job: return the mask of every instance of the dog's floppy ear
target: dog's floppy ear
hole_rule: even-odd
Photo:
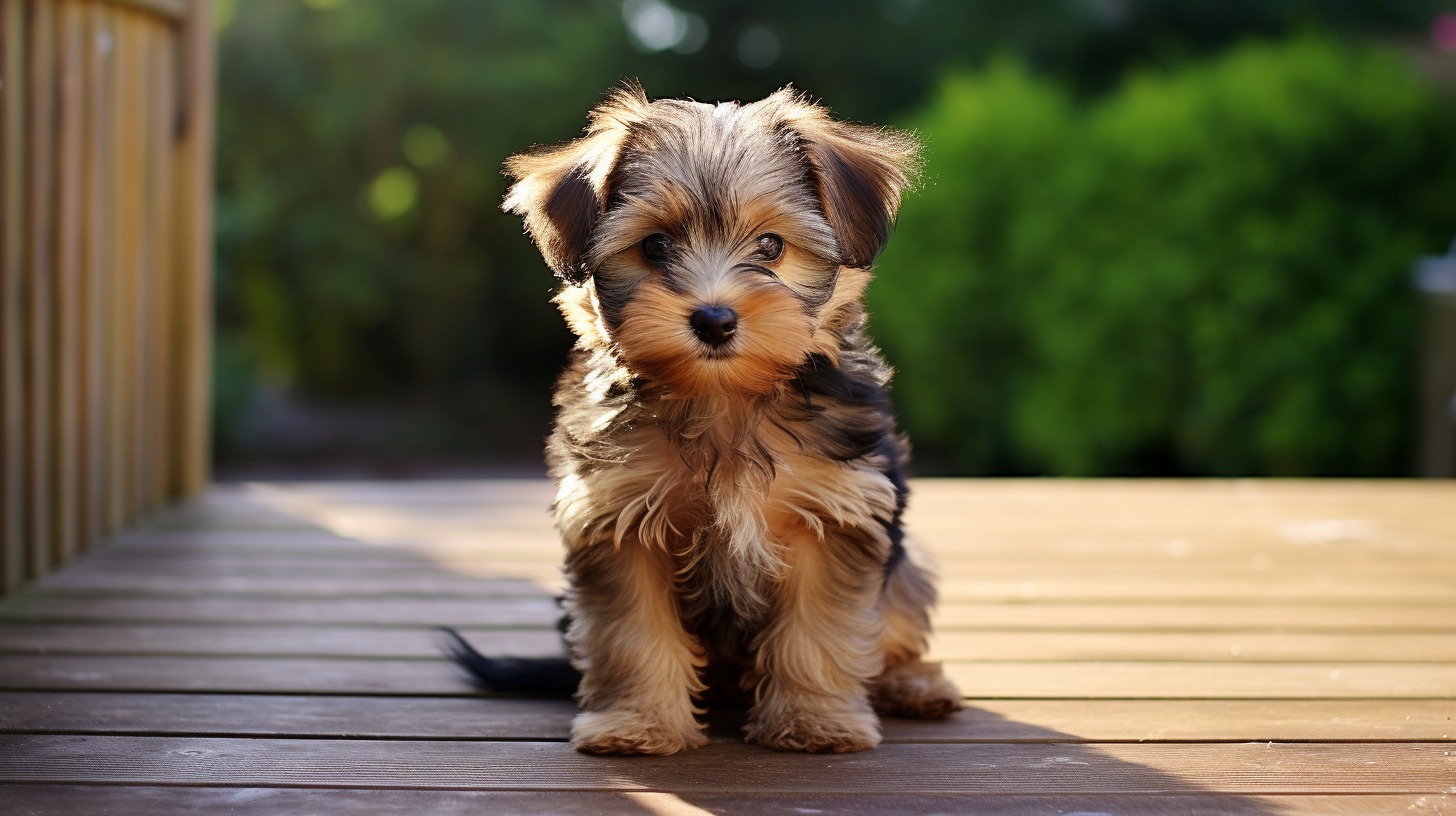
[[[808,160],[826,218],[837,235],[842,253],[841,266],[868,268],[885,247],[900,204],[902,193],[914,183],[919,172],[920,144],[911,134],[831,120],[826,110],[787,87],[769,98],[781,106],[784,124],[797,138],[798,146]]]
[[[590,274],[584,262],[593,231],[606,203],[605,183],[632,122],[644,118],[649,103],[640,86],[629,83],[613,93],[592,112],[585,136],[566,144],[533,150],[505,160],[505,174],[514,179],[501,208],[522,217],[544,259],[556,275],[573,284],[583,283]]]

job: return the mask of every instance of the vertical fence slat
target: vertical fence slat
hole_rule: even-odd
[[[187,271],[178,290],[179,329],[175,345],[179,353],[174,362],[179,375],[175,398],[179,445],[174,490],[184,494],[200,491],[207,483],[210,466],[209,426],[210,402],[210,362],[212,351],[212,207],[215,59],[211,0],[196,0],[181,28],[182,57],[177,76],[184,78],[176,177],[176,227],[173,237],[177,268]]]
[[[27,211],[26,272],[29,301],[26,380],[27,413],[27,467],[29,508],[27,512],[28,578],[39,574],[54,564],[52,471],[54,464],[52,426],[55,410],[53,399],[54,257],[53,253],[55,132],[54,6],[47,0],[30,0],[28,18],[29,67],[27,89]]]
[[[126,519],[128,483],[127,450],[130,360],[128,338],[128,320],[131,295],[129,269],[129,243],[125,227],[127,219],[125,164],[130,157],[126,153],[126,85],[130,79],[125,51],[124,27],[114,9],[108,5],[103,11],[111,47],[109,55],[110,68],[105,75],[106,118],[105,122],[107,243],[111,250],[103,259],[103,277],[106,293],[104,320],[107,356],[104,365],[106,376],[104,413],[106,441],[104,489],[106,496],[105,531],[109,534],[119,529]]]
[[[83,286],[81,300],[84,337],[82,345],[84,390],[82,405],[84,430],[82,452],[84,467],[83,540],[89,544],[98,539],[106,528],[106,507],[105,474],[107,462],[105,344],[106,263],[110,249],[107,202],[108,179],[108,77],[110,70],[111,35],[105,7],[90,2],[86,5],[85,58],[86,118],[83,207],[84,225]]]
[[[84,85],[83,58],[85,21],[76,0],[57,0],[56,47],[58,58],[56,208],[55,254],[56,262],[55,358],[56,390],[54,494],[56,498],[55,521],[58,556],[62,561],[80,549],[81,509],[84,486],[81,456],[82,423],[79,403],[83,389],[81,306],[82,280],[82,185]]]
[[[152,46],[149,85],[153,95],[149,113],[148,141],[152,170],[149,174],[150,212],[148,265],[151,270],[153,317],[148,324],[149,333],[147,358],[153,377],[148,393],[148,447],[151,452],[146,488],[148,506],[156,506],[167,498],[169,487],[169,464],[173,459],[173,402],[169,396],[174,391],[175,371],[169,360],[169,341],[175,323],[177,279],[176,260],[170,250],[168,232],[173,219],[174,180],[173,119],[176,108],[175,51],[171,43],[158,34]]]
[[[119,242],[123,248],[121,277],[126,293],[122,307],[120,333],[124,343],[125,362],[121,381],[125,410],[122,422],[122,442],[123,519],[133,517],[143,509],[142,490],[148,454],[145,444],[145,394],[149,385],[143,342],[147,313],[145,205],[145,175],[148,170],[145,157],[146,93],[144,63],[145,41],[143,19],[135,12],[125,11],[119,14],[117,54],[122,67],[117,73],[121,80],[118,125],[123,135],[119,142],[119,170],[121,210]]]
[[[25,23],[23,0],[0,0],[0,91],[0,215],[0,537],[0,590],[13,589],[26,575],[24,457],[23,339],[26,331],[22,284],[24,225],[24,65]]]

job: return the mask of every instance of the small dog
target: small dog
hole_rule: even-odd
[[[750,700],[746,737],[773,749],[821,752],[859,752],[881,741],[877,713],[935,719],[961,708],[960,694],[936,665],[922,661],[935,594],[930,573],[902,536],[907,445],[896,429],[886,389],[891,372],[864,332],[863,294],[918,161],[919,144],[906,134],[840,122],[790,88],[751,104],[651,100],[635,85],[621,88],[595,109],[581,139],[509,158],[505,173],[514,179],[503,208],[521,216],[546,262],[564,282],[555,300],[579,340],[554,396],[558,414],[547,457],[558,491],[553,511],[566,548],[566,642],[579,679],[572,745],[589,753],[671,754],[706,742],[699,703],[735,690]],[[499,668],[459,643],[456,656],[484,678]]]

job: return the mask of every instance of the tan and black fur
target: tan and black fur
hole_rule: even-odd
[[[939,718],[961,707],[959,694],[936,665],[922,662],[935,593],[927,568],[902,535],[906,448],[885,393],[890,371],[864,332],[863,294],[916,165],[919,144],[904,134],[834,121],[825,110],[788,88],[753,104],[652,101],[630,85],[593,110],[586,133],[575,141],[513,157],[505,165],[512,185],[503,207],[522,216],[543,257],[563,282],[556,301],[579,340],[556,391],[557,419],[547,454],[558,489],[554,513],[566,549],[568,648],[580,679],[572,745],[592,753],[670,754],[705,743],[701,706],[710,683],[743,692],[750,702],[747,737],[775,749],[844,752],[871,748],[881,740],[876,713]]]

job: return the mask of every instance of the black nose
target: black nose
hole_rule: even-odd
[[[706,306],[698,309],[692,314],[689,321],[697,337],[704,342],[715,347],[720,346],[729,341],[737,330],[737,315],[731,308],[720,306]]]

